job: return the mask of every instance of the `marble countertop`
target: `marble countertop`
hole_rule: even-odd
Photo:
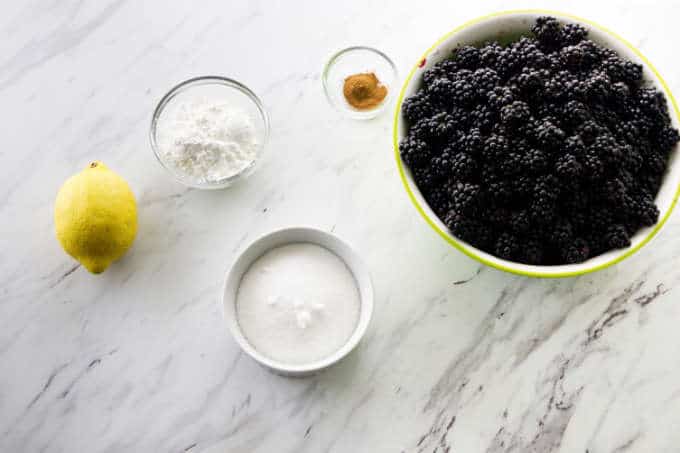
[[[585,277],[557,280],[528,279],[483,267],[449,247],[419,217],[402,189],[392,155],[390,114],[365,123],[342,118],[327,104],[319,78],[323,63],[333,51],[350,44],[376,45],[392,56],[403,75],[437,37],[468,19],[513,6],[501,1],[433,3],[419,8],[412,2],[285,2],[47,1],[4,2],[0,25],[0,108],[2,112],[0,175],[0,452],[466,452],[675,452],[680,448],[680,268],[680,218],[677,212],[653,243],[620,265]],[[239,248],[266,231],[290,225],[313,225],[336,233],[359,249],[373,275],[376,294],[375,318],[358,350],[336,367],[311,379],[288,379],[271,374],[242,353],[228,335],[218,305],[225,270]],[[261,96],[272,117],[272,135],[265,164],[245,183],[224,191],[191,191],[175,183],[155,161],[147,140],[152,107],[169,87],[185,78],[214,73],[242,80]],[[139,201],[139,233],[131,253],[100,276],[92,276],[62,252],[53,234],[53,200],[62,182],[96,158],[127,178]],[[600,22],[623,35],[646,54],[676,93],[680,91],[680,66],[674,36],[680,4],[632,2],[612,9],[603,2],[578,1],[548,5]],[[546,6],[532,0],[516,6]]]

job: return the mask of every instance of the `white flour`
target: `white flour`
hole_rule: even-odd
[[[307,364],[327,357],[342,347],[353,333],[358,322],[360,309],[360,296],[353,275],[341,259],[323,247],[308,243],[296,243],[272,249],[256,260],[246,272],[242,278],[237,295],[236,309],[238,322],[245,337],[253,347],[268,358],[289,364]]]
[[[165,162],[196,182],[218,182],[241,172],[253,163],[256,157],[257,145],[256,131],[251,118],[246,112],[230,107],[226,102],[202,99],[180,105],[173,111],[168,113],[168,117],[159,130],[159,149]]]

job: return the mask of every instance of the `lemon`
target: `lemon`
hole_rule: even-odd
[[[81,172],[71,177],[62,185],[57,196],[55,206],[55,219],[56,235],[64,250],[92,273],[97,274],[106,270],[111,263],[123,256],[133,243],[137,228],[137,215],[134,195],[125,180],[109,169],[102,162],[94,161]]]

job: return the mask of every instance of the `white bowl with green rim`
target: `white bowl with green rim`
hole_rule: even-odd
[[[431,227],[447,242],[467,255],[485,264],[507,272],[534,277],[567,277],[585,274],[603,269],[623,260],[642,248],[658,233],[669,217],[680,195],[680,156],[677,148],[672,152],[664,179],[655,200],[660,212],[658,224],[640,230],[633,236],[629,247],[610,251],[577,264],[542,266],[524,264],[502,259],[476,248],[454,236],[430,208],[417,187],[407,166],[401,160],[398,143],[406,132],[401,113],[401,106],[404,99],[417,91],[421,84],[422,72],[448,56],[452,50],[461,45],[479,45],[487,41],[498,40],[512,36],[527,35],[536,18],[547,15],[555,17],[563,23],[580,23],[589,29],[588,38],[615,51],[620,55],[643,66],[645,83],[649,84],[665,94],[673,126],[680,129],[678,107],[667,85],[655,68],[634,46],[613,32],[591,21],[559,12],[543,10],[515,10],[492,14],[469,21],[443,36],[419,58],[405,80],[397,102],[393,131],[394,152],[402,182],[410,198],[417,210]]]

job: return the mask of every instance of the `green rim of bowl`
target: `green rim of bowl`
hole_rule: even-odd
[[[445,241],[466,255],[486,265],[514,274],[532,277],[545,278],[557,278],[577,276],[601,270],[611,266],[631,256],[649,242],[660,230],[671,214],[680,195],[680,184],[676,190],[668,210],[646,237],[635,246],[609,261],[593,267],[579,270],[559,273],[549,273],[526,271],[499,263],[493,262],[477,254],[475,249],[461,242],[439,227],[427,214],[416,198],[408,183],[403,165],[400,158],[398,143],[398,126],[401,105],[407,88],[420,63],[433,51],[451,36],[471,26],[492,18],[506,15],[525,14],[542,14],[568,18],[578,22],[585,23],[606,33],[626,46],[642,60],[655,76],[663,88],[666,96],[671,101],[676,118],[680,117],[680,112],[673,96],[665,81],[656,69],[650,62],[639,50],[626,40],[609,29],[591,21],[577,16],[556,11],[539,9],[526,9],[524,10],[512,10],[497,12],[468,21],[444,35],[431,46],[414,65],[404,82],[398,98],[396,104],[393,126],[393,140],[394,154],[397,164],[401,180],[412,203],[431,228],[435,230]]]

